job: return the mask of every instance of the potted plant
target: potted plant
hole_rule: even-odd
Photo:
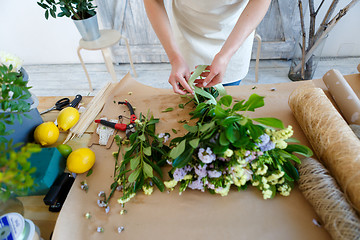
[[[42,0],[36,3],[45,10],[45,17],[47,20],[50,16],[54,18],[59,17],[66,17],[71,18],[74,22],[83,39],[86,41],[90,41],[98,39],[100,35],[96,13],[95,8],[97,7],[93,4],[93,0],[61,0],[57,1],[53,0]]]
[[[10,211],[15,211],[13,206],[20,206],[21,213],[22,204],[13,196],[20,195],[24,195],[33,185],[34,180],[31,175],[35,170],[27,160],[33,152],[37,152],[41,150],[40,145],[28,143],[24,146],[18,139],[26,139],[28,132],[24,126],[24,116],[31,118],[31,103],[29,103],[29,98],[31,101],[31,95],[27,86],[27,75],[25,70],[21,66],[21,59],[2,52],[0,54],[0,215]],[[29,123],[37,125],[36,118]],[[16,133],[14,129],[9,129],[17,124]],[[15,138],[25,134],[25,138]],[[36,109],[38,116],[40,116]]]
[[[332,0],[319,26],[316,28],[318,14],[325,1],[325,0],[321,1],[318,6],[315,6],[315,0],[308,0],[309,10],[309,28],[307,32],[305,29],[305,17],[303,4],[303,0],[298,0],[298,4],[300,15],[301,30],[299,43],[296,45],[292,62],[288,75],[289,79],[293,81],[306,80],[312,79],[322,52],[322,48],[329,33],[333,28],[348,11],[360,1],[360,0],[348,0],[349,3],[333,17],[332,16],[336,8],[339,1],[337,0]]]

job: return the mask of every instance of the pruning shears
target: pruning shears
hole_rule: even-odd
[[[101,119],[97,120],[95,120],[95,123],[99,123],[105,126],[107,126],[111,128],[117,129],[121,131],[125,131],[127,137],[128,137],[133,133],[135,132],[135,125],[136,127],[135,121],[137,118],[134,112],[133,108],[129,102],[125,101],[126,102],[118,102],[118,104],[122,104],[126,105],[129,109],[130,113],[130,122],[129,124],[119,123],[115,123]]]

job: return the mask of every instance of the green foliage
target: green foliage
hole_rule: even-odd
[[[93,0],[61,0],[57,1],[53,0],[42,0],[36,3],[45,10],[45,17],[47,20],[50,16],[54,18],[59,17],[70,17],[74,20],[79,20],[86,19],[96,14],[95,10],[96,6],[93,5]]]
[[[120,185],[123,189],[123,199],[125,199],[142,188],[144,185],[149,187],[153,183],[157,186],[160,191],[164,191],[164,183],[160,180],[162,177],[162,171],[160,167],[164,164],[166,153],[170,151],[169,147],[164,145],[162,141],[163,139],[155,135],[155,125],[160,121],[152,116],[151,117],[140,114],[140,117],[136,125],[136,131],[129,136],[129,146],[125,150],[125,154],[123,154],[123,159],[120,164],[118,159],[120,155],[122,146],[126,142],[121,140],[119,136],[116,136],[115,140],[119,147],[118,153],[114,155],[116,160],[115,159],[114,181],[111,187],[112,191],[107,200],[108,202],[115,190]]]
[[[33,186],[34,182],[33,178],[31,176],[36,170],[27,160],[31,155],[33,153],[41,151],[41,147],[39,145],[30,143],[22,147],[19,151],[15,151],[12,145],[12,140],[7,145],[4,141],[0,143],[0,184],[1,188],[0,195],[0,201],[5,201],[9,198],[11,194],[22,195],[26,194],[29,189]]]
[[[30,104],[24,100],[28,99],[31,95],[29,91],[30,87],[27,87],[27,82],[23,80],[23,75],[21,72],[13,71],[13,66],[0,65],[0,147],[0,184],[1,188],[0,193],[0,201],[6,201],[11,194],[22,195],[26,194],[28,190],[32,187],[34,181],[31,175],[35,172],[35,168],[32,168],[30,164],[27,160],[31,155],[33,153],[41,150],[39,145],[33,144],[27,144],[17,151],[14,150],[22,145],[21,143],[13,145],[12,140],[8,141],[4,136],[12,134],[14,131],[6,131],[6,124],[11,125],[17,120],[22,124],[22,116],[27,116],[25,113],[30,111]]]
[[[20,72],[12,72],[13,68],[11,64],[8,68],[6,65],[0,65],[0,129],[0,141],[5,141],[5,138],[1,138],[1,136],[9,135],[13,132],[6,130],[5,124],[14,124],[16,118],[21,124],[22,120],[22,115],[27,112],[28,112],[30,108],[30,104],[24,100],[28,99],[31,95],[29,91],[30,87],[27,87],[27,82],[23,80],[23,76]]]

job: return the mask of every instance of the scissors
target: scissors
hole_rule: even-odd
[[[63,98],[57,101],[53,107],[41,112],[40,115],[41,115],[54,110],[61,110],[67,107],[76,107],[80,101],[81,101],[82,97],[81,95],[76,95],[74,100],[71,103],[69,98]]]

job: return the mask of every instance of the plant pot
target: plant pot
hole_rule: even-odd
[[[86,19],[80,20],[74,20],[73,18],[73,21],[82,37],[83,40],[86,41],[92,41],[97,39],[100,38],[100,34],[99,29],[97,18],[97,14],[95,14],[95,15]]]
[[[288,74],[288,78],[293,81],[297,81],[308,80],[312,79],[315,72],[318,64],[320,60],[322,53],[327,37],[326,37],[322,39],[321,40],[318,45],[312,53],[310,57],[307,61],[305,60],[304,68],[304,72],[303,77],[301,72],[302,66],[302,51],[300,46],[302,45],[302,35],[300,34],[298,41],[298,42],[295,46],[294,53],[291,64],[290,69]]]
[[[37,109],[39,102],[35,95],[31,93],[31,97],[25,100],[30,106],[30,111],[25,113],[20,114],[22,119],[22,124],[16,117],[13,124],[5,124],[7,131],[13,130],[15,131],[11,134],[3,137],[8,140],[13,139],[13,144],[20,143],[25,143],[33,141],[33,133],[35,129],[39,124],[44,123]],[[27,82],[29,78],[27,72],[23,68],[20,70],[23,75],[23,80]],[[10,114],[10,112],[5,111],[5,114]],[[25,114],[31,118],[24,117]],[[0,111],[1,114],[4,111]]]

